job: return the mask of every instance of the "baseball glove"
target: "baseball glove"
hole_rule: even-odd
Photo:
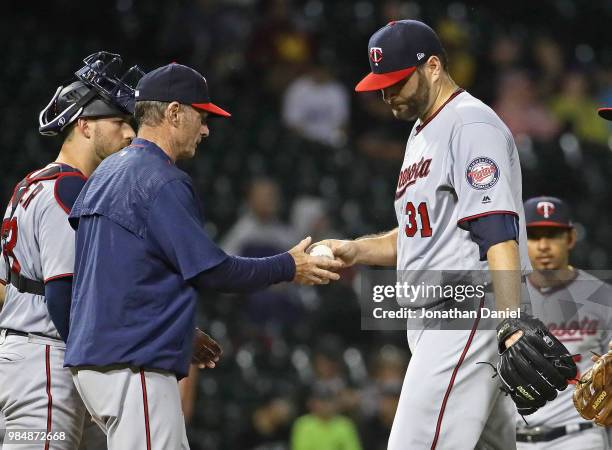
[[[573,399],[575,407],[582,417],[589,420],[593,420],[597,424],[603,426],[612,426],[612,401],[609,400],[612,393],[612,351],[610,351],[597,360],[591,369],[584,373],[577,384],[573,395]]]
[[[572,357],[564,345],[555,338],[541,321],[525,314],[521,319],[505,319],[497,328],[497,335],[500,357],[497,367],[497,371],[503,384],[502,390],[511,396],[517,407],[519,414],[528,415],[533,413],[547,402],[556,398],[557,392],[565,390],[568,385],[568,381],[576,377],[577,368]],[[523,335],[507,349],[504,341],[517,331],[522,331]]]
[[[207,334],[198,328],[196,327],[194,332],[193,345],[193,351],[191,363],[198,365],[198,368],[215,367],[215,363],[219,360],[223,352],[218,343]]]

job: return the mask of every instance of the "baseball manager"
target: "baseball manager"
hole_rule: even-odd
[[[188,449],[177,381],[186,376],[191,355],[197,293],[204,288],[231,291],[259,289],[284,280],[305,284],[321,284],[339,278],[334,271],[342,263],[330,259],[309,256],[304,251],[310,243],[309,237],[288,252],[267,258],[244,258],[227,255],[210,240],[203,228],[204,219],[190,177],[174,165],[177,160],[193,157],[200,141],[209,135],[207,120],[212,115],[227,117],[231,115],[210,101],[206,79],[192,68],[174,63],[151,71],[139,81],[136,90],[135,118],[140,129],[132,144],[104,161],[83,188],[71,212],[70,222],[77,231],[74,283],[65,364],[71,367],[75,384],[93,418],[107,434],[108,449]]]

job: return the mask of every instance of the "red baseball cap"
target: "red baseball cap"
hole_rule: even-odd
[[[206,111],[212,114],[229,118],[231,114],[211,102],[208,91],[207,81],[199,72],[189,67],[176,63],[172,63],[156,69],[143,76],[139,81],[135,91],[135,101],[150,101],[171,102],[176,101],[182,104],[186,104],[198,109]]]
[[[402,20],[391,22],[374,33],[369,41],[368,50],[371,72],[358,83],[355,88],[357,92],[380,90],[392,85],[411,75],[418,66],[426,62],[431,55],[442,54],[443,49],[437,34],[428,26],[420,21],[412,20]]]
[[[598,114],[603,118],[607,120],[612,121],[612,108],[599,108],[598,110]]]

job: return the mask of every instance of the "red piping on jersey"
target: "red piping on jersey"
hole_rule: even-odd
[[[0,285],[6,286],[7,282],[5,280],[1,279],[0,280]]]
[[[46,369],[46,391],[48,399],[47,412],[47,426],[46,428],[47,434],[51,432],[52,418],[52,405],[51,382],[51,378],[50,355],[50,345],[46,345],[45,355]],[[45,442],[44,450],[48,450],[50,443],[48,437]]]
[[[70,277],[73,277],[73,273],[64,273],[66,274],[62,274],[51,277],[44,280],[44,283],[46,283],[53,280]]]
[[[76,171],[74,172],[59,172],[54,174],[41,177],[31,177],[32,173],[39,172],[45,169],[45,168],[32,172],[26,176],[26,180],[31,183],[42,181],[46,181],[51,180],[58,178],[63,175],[77,175],[87,178],[81,173]]]
[[[148,402],[144,369],[140,369],[141,382],[143,395],[144,413],[145,422],[146,442],[146,446],[147,450],[151,450],[151,445],[150,426],[149,419]]]
[[[415,135],[419,133],[428,123],[432,121],[443,108],[458,95],[464,91],[463,89],[459,88],[436,110],[433,114],[419,125],[416,128],[416,130]]]
[[[480,302],[478,317],[476,319],[472,328],[466,344],[457,364],[454,369],[442,403],[438,417],[434,438],[431,446],[431,450],[435,450],[440,435],[442,422],[446,406],[459,369],[463,362],[471,344],[477,328],[480,318],[480,311],[484,305],[484,297]]]
[[[507,214],[517,216],[519,215],[513,211],[499,210],[497,211],[491,211],[466,217],[458,220],[457,223],[458,225],[466,221],[468,221],[487,216],[495,214]]]
[[[83,180],[87,180],[87,177],[82,174],[83,173],[75,172],[68,172],[66,173],[60,173],[56,180],[55,179],[54,190],[54,196],[57,202],[67,214],[70,214],[71,209],[69,208],[65,205],[63,203],[60,199],[57,192],[57,184],[60,179],[65,177],[68,176],[76,176],[82,178]]]

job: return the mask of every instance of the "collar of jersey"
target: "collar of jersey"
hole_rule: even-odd
[[[416,133],[414,134],[417,134],[430,122],[434,119],[443,108],[457,96],[465,90],[461,88],[458,88],[432,115],[416,127]]]
[[[129,147],[145,148],[146,150],[150,150],[152,154],[172,164],[174,164],[172,160],[159,146],[152,142],[142,138],[134,138],[131,143]]]
[[[577,279],[579,274],[577,270],[571,266],[569,266],[573,272],[573,276],[559,284],[551,287],[542,287],[538,286],[531,280],[529,276],[526,277],[530,285],[539,292],[542,296],[548,296],[554,293],[564,289],[570,285]]]

